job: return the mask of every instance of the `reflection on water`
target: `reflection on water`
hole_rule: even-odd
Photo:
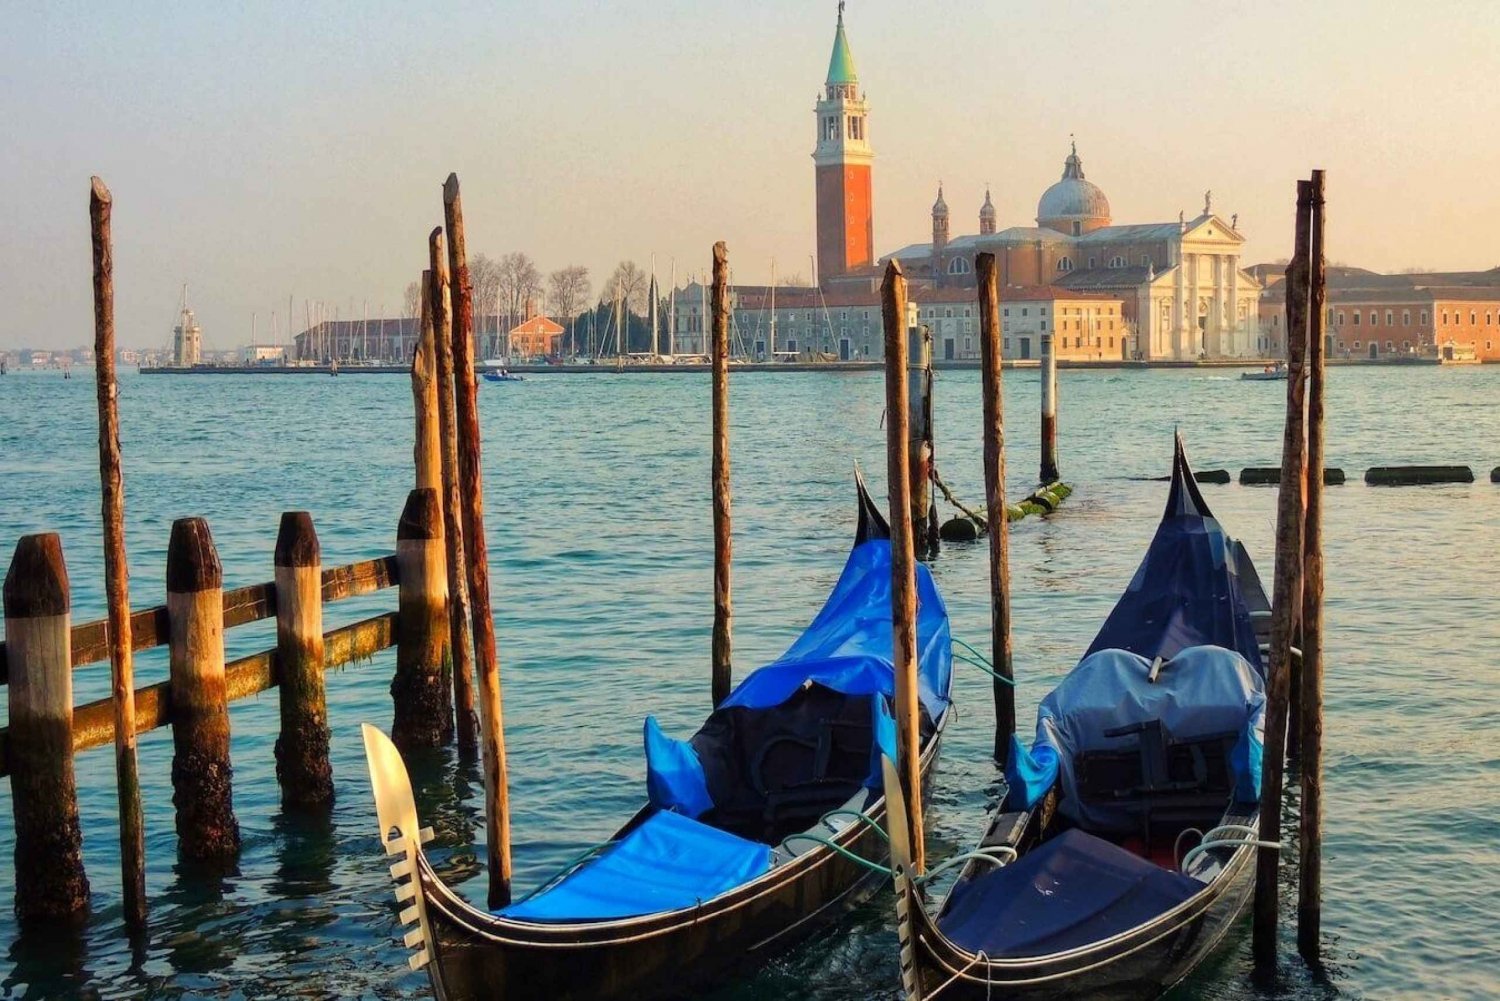
[[[1251,983],[1246,934],[1174,994],[1174,998],[1500,997],[1493,961],[1495,873],[1500,872],[1500,700],[1492,661],[1500,636],[1493,558],[1500,549],[1500,487],[1485,483],[1380,492],[1358,482],[1367,465],[1459,461],[1486,471],[1500,461],[1500,367],[1461,370],[1338,368],[1330,373],[1328,464],[1348,470],[1351,483],[1328,490],[1328,703],[1324,928],[1328,978],[1311,976],[1294,957],[1292,908],[1283,913],[1283,973],[1272,986]],[[481,388],[494,597],[505,690],[518,893],[626,821],[643,797],[640,721],[650,712],[675,736],[689,735],[709,711],[708,642],[712,611],[707,377],[597,375]],[[113,755],[89,750],[78,759],[81,816],[95,911],[81,932],[19,939],[7,900],[0,899],[1,996],[37,998],[421,997],[425,979],[408,973],[363,762],[359,723],[391,724],[389,653],[327,676],[336,804],[323,819],[284,815],[274,777],[275,692],[233,705],[234,798],[245,846],[235,870],[206,874],[179,868],[171,807],[171,738],[163,731],[140,739],[152,927],[138,950],[122,935]],[[162,600],[166,532],[173,518],[197,513],[210,520],[230,587],[267,580],[280,512],[311,509],[329,567],[389,551],[411,477],[409,380],[399,376],[308,380],[268,377],[179,378],[124,376],[121,386],[132,597],[139,606]],[[1060,373],[1060,460],[1076,491],[1058,514],[1012,525],[1017,708],[1028,738],[1036,703],[1076,660],[1138,565],[1164,503],[1166,473],[1176,427],[1205,468],[1277,465],[1284,386],[1204,379],[1194,372]],[[780,654],[819,606],[842,564],[855,525],[848,471],[857,459],[883,493],[882,387],[878,373],[782,373],[733,381],[736,677]],[[29,373],[0,380],[0,553],[27,531],[62,532],[78,621],[103,615],[93,384]],[[813,944],[715,996],[738,1001],[897,998],[891,902],[882,896]],[[969,847],[1002,789],[992,761],[991,679],[961,664],[955,676],[956,706],[929,806],[929,843],[940,856]],[[481,773],[447,748],[413,757],[412,776],[439,872],[475,903],[485,895]],[[935,411],[945,479],[962,499],[980,498],[979,387],[974,372],[942,372]],[[959,638],[988,647],[987,547],[947,546],[932,566]],[[1204,485],[1206,500],[1270,575],[1275,490]],[[1037,459],[1037,374],[1006,372],[1010,497],[1029,491]],[[328,629],[395,606],[393,591],[328,607]],[[74,676],[78,702],[108,694],[108,665],[90,665]],[[228,634],[232,656],[270,644],[274,631],[246,628]],[[142,684],[165,678],[165,657],[144,651],[136,662]],[[0,866],[14,857],[10,823],[0,819]]]

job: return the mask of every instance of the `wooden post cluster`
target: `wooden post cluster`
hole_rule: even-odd
[[[1298,949],[1307,963],[1318,965],[1321,921],[1321,875],[1323,692],[1323,627],[1324,563],[1322,537],[1322,504],[1325,452],[1324,413],[1325,380],[1326,268],[1324,245],[1326,228],[1324,171],[1315,169],[1311,174],[1309,334],[1309,375],[1307,429],[1307,502],[1305,522],[1300,715],[1300,779]]]
[[[1041,425],[1041,457],[1039,475],[1041,484],[1050,484],[1060,479],[1057,444],[1057,371],[1056,346],[1053,333],[1043,332],[1040,337]]]
[[[396,672],[390,688],[395,708],[391,739],[401,749],[442,746],[453,738],[453,715],[445,673],[445,653],[448,641],[448,596],[444,551],[444,526],[436,492],[430,488],[412,489],[398,524],[396,547],[399,581],[399,619]]]
[[[978,284],[981,358],[982,431],[987,523],[990,543],[989,575],[991,598],[992,636],[992,662],[997,676],[992,683],[996,721],[993,756],[1002,767],[1006,764],[1016,727],[1008,555],[1009,544],[1008,513],[1005,498],[1005,466],[1001,329],[997,269],[994,255],[986,252],[976,256],[975,267]]]
[[[123,526],[123,468],[120,448],[115,353],[111,215],[112,195],[100,178],[91,178],[90,212],[93,258],[93,288],[95,325],[96,390],[98,410],[104,556],[113,706],[124,913],[127,926],[138,933],[145,927],[147,908],[145,895],[144,828],[136,752],[135,707],[128,573]]]
[[[59,536],[51,533],[20,538],[2,588],[9,673],[9,742],[7,747],[15,828],[16,913],[23,928],[63,921],[81,921],[89,911],[89,883],[84,870],[73,760],[70,613],[69,584]]]
[[[1311,232],[1311,183],[1299,180],[1294,255],[1286,271],[1287,293],[1286,297],[1288,368],[1286,415],[1279,494],[1262,775],[1259,840],[1279,843],[1293,636],[1302,607],[1303,536],[1306,494],[1306,450],[1305,407],[1309,293],[1309,252]],[[1274,970],[1276,955],[1279,851],[1264,847],[1258,853],[1253,928],[1253,953],[1256,966],[1263,971]]]
[[[284,809],[299,811],[322,810],[332,806],[334,795],[329,750],[330,742],[324,676],[324,652],[320,547],[310,513],[301,511],[283,513],[274,552],[277,635],[277,662],[280,681],[280,733],[275,745],[276,768]]]
[[[721,240],[713,246],[712,331],[712,368],[713,424],[712,485],[715,556],[714,571],[714,611],[711,658],[711,682],[712,704],[717,708],[730,694],[732,677],[732,621],[731,568],[732,558],[728,388],[729,356],[729,313],[727,247]]]
[[[481,735],[487,795],[487,839],[490,907],[496,908],[509,903],[512,872],[507,767],[503,735],[502,697],[494,623],[492,614],[484,516],[480,434],[472,339],[472,292],[468,275],[459,182],[455,174],[450,174],[443,188],[450,261],[455,290],[455,321],[452,331],[460,482],[462,487],[464,538],[476,666],[479,681]]]
[[[906,355],[908,363],[909,464],[908,487],[911,497],[911,516],[915,551],[920,558],[930,557],[936,550],[937,544],[935,504],[931,495],[931,469],[934,458],[932,415],[932,335],[929,327],[917,326],[910,330],[906,339]]]
[[[920,875],[925,869],[917,672],[916,583],[912,496],[909,486],[910,469],[907,300],[907,284],[898,262],[893,259],[887,266],[881,288],[886,386],[889,513],[891,531],[893,656],[896,680],[896,722],[899,766],[908,804],[913,873]]]
[[[222,568],[206,520],[186,517],[173,523],[167,554],[167,606],[170,636],[169,644],[170,690],[174,718],[172,779],[181,857],[194,861],[225,862],[238,858],[241,837],[233,811],[230,735],[225,674]]]

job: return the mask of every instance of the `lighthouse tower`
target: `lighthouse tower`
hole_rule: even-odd
[[[843,22],[843,7],[841,3],[824,93],[816,105],[817,143],[814,153],[816,188],[818,282],[822,283],[873,263],[873,222],[871,168],[874,156],[867,139],[867,106],[860,89]]]

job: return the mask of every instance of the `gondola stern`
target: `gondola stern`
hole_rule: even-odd
[[[376,807],[381,843],[387,855],[395,859],[388,870],[395,886],[395,899],[401,906],[398,923],[405,931],[402,942],[414,951],[407,960],[411,970],[421,970],[432,961],[434,940],[419,871],[423,845],[434,838],[433,829],[420,827],[410,779],[399,752],[388,736],[375,726],[362,723],[362,734]]]
[[[889,525],[880,509],[870,496],[861,470],[857,462],[854,467],[854,474],[857,493],[858,517],[855,546],[874,540],[889,540],[891,536]]]

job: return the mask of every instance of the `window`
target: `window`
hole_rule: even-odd
[[[1359,311],[1354,311],[1352,314],[1353,325],[1360,325],[1360,317],[1361,315]]]
[[[1024,317],[1029,315],[1029,308],[1023,307],[1020,314]]]
[[[1091,256],[1088,259],[1088,267],[1091,269],[1095,268],[1097,260],[1095,257]]]
[[[954,314],[953,313],[953,308],[949,307],[945,309],[944,314],[945,318],[952,318]]]
[[[1152,267],[1152,258],[1148,255],[1142,255],[1140,262],[1142,267]]]
[[[1402,344],[1403,350],[1409,350],[1411,345],[1409,339],[1403,339]]]
[[[1345,321],[1345,315],[1343,311],[1338,311],[1337,321],[1338,325],[1342,326]],[[1279,321],[1279,315],[1275,319]],[[1274,321],[1272,325],[1275,325]]]
[[[1394,314],[1392,310],[1387,310],[1385,316],[1385,322],[1388,327],[1394,325]]]
[[[830,116],[825,118],[823,139],[829,141],[839,138],[839,120],[837,116]]]
[[[1392,340],[1387,340],[1385,344],[1386,350],[1389,352],[1394,350],[1394,344]]]
[[[1378,326],[1379,318],[1377,311],[1371,309],[1369,316],[1369,321],[1371,326]]]
[[[1409,310],[1404,310],[1402,316],[1402,325],[1409,327],[1411,324],[1411,314]]]
[[[1112,268],[1120,268],[1125,267],[1126,262],[1124,256],[1117,255],[1110,259],[1109,266]]]
[[[1353,348],[1356,350],[1360,349],[1361,345],[1360,340],[1356,339],[1353,342]]]
[[[965,337],[965,351],[973,351],[973,342],[972,337]]]
[[[1428,313],[1425,309],[1420,312],[1420,323],[1425,326],[1428,322]]]
[[[1008,308],[1004,308],[1002,312],[1004,317],[1008,317],[1010,314],[1009,315],[1009,310]]]
[[[1446,310],[1443,310],[1441,316],[1441,325],[1447,325],[1448,321],[1448,314]]]
[[[961,256],[951,261],[946,272],[953,275],[961,275],[970,273],[971,266],[968,260]]]
[[[1002,345],[1003,351],[1010,351],[1010,343],[1009,338],[1003,338]]]
[[[1075,220],[1072,224],[1072,235],[1076,237],[1081,235],[1081,222]]]
[[[1043,316],[1047,316],[1047,307],[1044,306],[1039,309],[1039,315]]]
[[[1046,331],[1047,327],[1047,322],[1044,320],[1040,322],[1040,330]]]
[[[1062,272],[1070,272],[1073,267],[1071,260],[1067,257],[1063,257],[1058,260],[1056,267],[1057,271]]]

